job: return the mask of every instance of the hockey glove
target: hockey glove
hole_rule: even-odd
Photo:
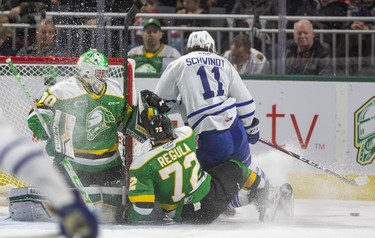
[[[142,90],[140,93],[143,98],[144,98],[148,105],[149,106],[154,107],[161,113],[167,113],[170,109],[164,100],[154,93],[148,90]]]
[[[57,211],[57,212],[60,217],[60,226],[62,234],[69,238],[71,237],[94,238],[98,236],[98,223],[96,218],[93,213],[92,214],[84,203],[78,192],[79,191],[74,190],[75,200],[73,204],[68,205]]]
[[[254,144],[259,140],[259,121],[258,119],[254,117],[251,125],[249,131],[247,131],[247,135],[248,141],[249,143]]]

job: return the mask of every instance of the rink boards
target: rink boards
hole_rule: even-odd
[[[331,185],[338,191],[331,193],[330,197],[337,197],[345,199],[375,200],[375,187],[372,175],[375,175],[375,168],[374,164],[375,152],[375,84],[366,82],[301,81],[277,80],[243,80],[246,86],[252,94],[257,105],[256,117],[260,120],[261,137],[298,154],[324,167],[332,170],[341,175],[348,176],[369,175],[372,181],[368,186],[356,187],[343,183],[332,176],[328,175],[313,167],[299,161],[295,162],[290,166],[281,168],[296,189],[296,195],[305,198],[316,196],[310,191],[316,191],[319,186],[323,188],[322,193]],[[154,90],[158,80],[157,78],[139,78],[135,77],[136,91],[144,89]],[[253,157],[258,157],[275,149],[268,146],[258,143],[252,147]],[[350,189],[355,189],[358,196],[345,195]],[[171,117],[182,126],[182,120],[177,114]],[[276,154],[273,162],[286,155]],[[288,158],[292,161],[296,159]]]

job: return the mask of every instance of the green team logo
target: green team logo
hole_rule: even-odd
[[[95,108],[90,112],[89,112],[86,118],[87,139],[90,141],[94,140],[97,136],[98,135],[104,131],[110,128],[111,127],[107,125],[114,122],[115,124],[115,118],[111,112],[107,109],[101,106],[99,106]]]
[[[358,149],[357,158],[357,162],[362,165],[366,165],[370,164],[374,161],[375,157],[375,97],[373,97],[362,106],[355,112],[355,117],[354,121],[355,125],[355,132],[354,130],[355,137],[354,146]]]

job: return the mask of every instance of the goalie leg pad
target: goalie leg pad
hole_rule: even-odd
[[[8,195],[10,216],[12,220],[19,221],[57,222],[58,220],[53,211],[49,201],[41,193],[38,188],[32,187],[25,188],[17,188],[10,190]],[[119,187],[109,187],[94,186],[92,187],[84,187],[94,205],[94,212],[101,224],[110,224],[119,223],[116,219],[118,210],[122,208],[125,192],[125,188]]]
[[[9,201],[9,206],[10,216],[12,220],[19,221],[34,221],[53,222],[57,221],[57,217],[51,212],[51,207],[48,200],[43,196],[37,188],[29,187],[25,188],[19,188],[10,190],[8,195]]]

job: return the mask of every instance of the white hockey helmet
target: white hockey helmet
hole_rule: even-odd
[[[195,48],[206,49],[211,52],[216,52],[216,48],[214,39],[212,37],[207,31],[203,30],[204,31],[196,31],[191,33],[188,40],[187,44],[187,48],[193,49]]]
[[[79,71],[79,75],[81,78],[83,80],[91,86],[96,92],[102,88],[108,75],[108,71],[109,67],[107,58],[103,54],[99,52],[95,49],[91,49],[82,55],[81,55],[77,63],[77,66]]]

